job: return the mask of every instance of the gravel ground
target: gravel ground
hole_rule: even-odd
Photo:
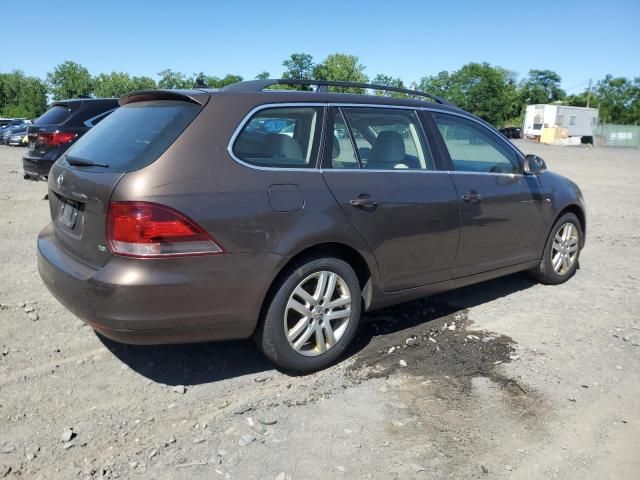
[[[577,275],[563,286],[541,286],[520,274],[368,314],[347,360],[323,372],[302,377],[289,376],[272,368],[247,341],[160,347],[128,347],[99,338],[52,298],[40,282],[35,263],[35,237],[49,218],[45,184],[22,180],[19,148],[0,147],[0,478],[45,479],[99,478],[202,479],[321,479],[346,478],[399,479],[484,478],[637,479],[640,466],[640,294],[640,152],[636,150],[554,147],[517,141],[524,151],[541,155],[552,169],[580,183],[589,207],[587,243]]]

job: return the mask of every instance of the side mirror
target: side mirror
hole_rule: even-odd
[[[540,157],[536,155],[532,154],[525,155],[524,164],[524,173],[532,175],[537,174],[543,171],[547,168],[544,160]]]

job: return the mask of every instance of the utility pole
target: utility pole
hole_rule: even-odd
[[[589,79],[587,95],[587,100],[586,107],[589,108],[590,106],[591,89],[592,85],[592,79]]]

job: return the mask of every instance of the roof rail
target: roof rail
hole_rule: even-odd
[[[236,92],[259,92],[270,86],[283,85],[317,86],[317,92],[328,92],[328,87],[332,86],[336,87],[369,89],[402,93],[413,96],[427,97],[440,104],[453,106],[453,104],[437,96],[428,93],[415,90],[401,88],[381,85],[340,81],[322,80],[279,79],[267,79],[265,80],[254,80],[244,81],[228,85],[222,88],[223,91]]]

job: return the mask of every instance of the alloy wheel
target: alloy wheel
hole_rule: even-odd
[[[308,276],[299,283],[291,294],[285,308],[284,323],[285,332],[288,342],[295,351],[305,356],[316,356],[324,353],[336,345],[345,332],[351,318],[352,297],[345,281],[340,275],[330,271],[318,271]]]
[[[573,223],[569,222],[563,224],[556,234],[553,241],[551,256],[551,262],[554,272],[559,275],[565,275],[571,270],[577,258],[579,246],[579,235],[578,230]]]

